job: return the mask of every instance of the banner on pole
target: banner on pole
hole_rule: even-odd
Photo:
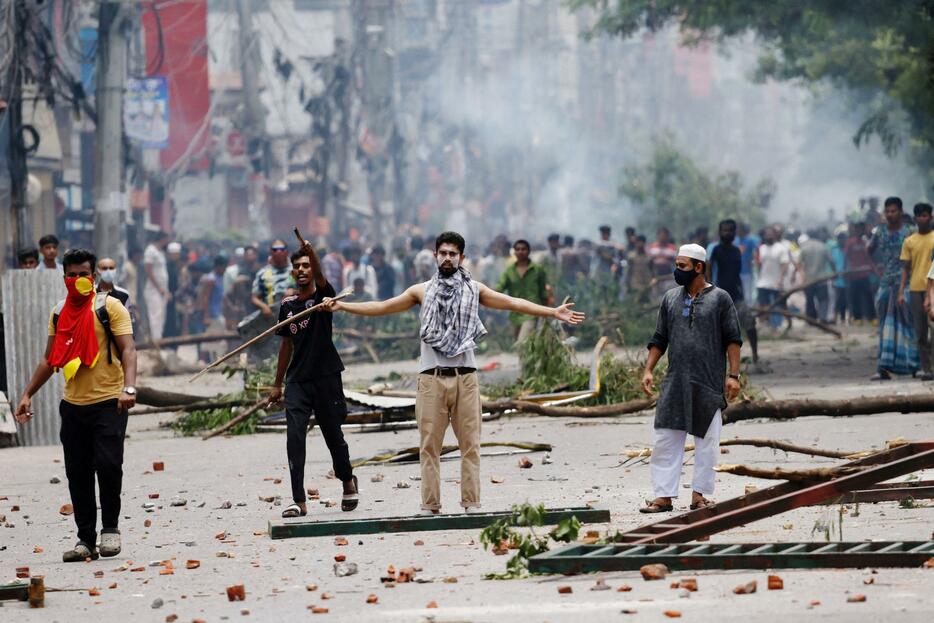
[[[164,149],[169,146],[169,113],[168,86],[165,76],[153,76],[142,78],[128,78],[127,83],[124,111],[125,132],[130,141],[144,148]]]

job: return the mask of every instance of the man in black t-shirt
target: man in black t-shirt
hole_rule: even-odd
[[[713,245],[708,254],[708,280],[727,292],[732,299],[738,314],[742,328],[746,332],[753,356],[753,363],[758,364],[757,333],[755,317],[746,304],[741,275],[742,269],[742,252],[734,243],[737,227],[736,223],[732,218],[719,222],[719,242]]]
[[[287,424],[287,449],[293,501],[281,514],[287,518],[307,515],[304,475],[307,433],[312,413],[320,428],[332,458],[334,473],[343,483],[342,511],[352,511],[358,506],[357,479],[352,472],[348,447],[340,428],[346,418],[347,409],[342,386],[341,373],[344,367],[332,340],[332,312],[322,311],[313,313],[283,327],[276,332],[281,338],[275,382],[269,397],[270,404],[279,403],[283,396],[282,383],[286,380],[285,405]],[[291,255],[292,275],[298,287],[298,294],[282,299],[278,321],[283,321],[337,293],[324,276],[317,255],[312,247],[307,244]]]

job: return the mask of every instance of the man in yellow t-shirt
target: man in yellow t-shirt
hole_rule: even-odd
[[[20,400],[14,417],[22,425],[32,419],[31,398],[60,366],[67,377],[63,400],[60,404],[61,427],[60,432],[69,487],[78,533],[78,544],[63,554],[63,562],[77,562],[120,554],[121,543],[118,525],[121,501],[123,452],[128,410],[135,404],[136,356],[129,313],[117,299],[107,296],[104,305],[112,337],[112,342],[95,308],[97,301],[88,301],[86,297],[94,297],[93,279],[96,269],[96,257],[88,250],[71,248],[63,258],[64,275],[69,294],[65,302],[58,305],[50,318],[47,348]],[[95,497],[95,478],[99,484],[102,525],[99,554],[97,546],[97,501]],[[87,317],[90,308],[94,320]]]
[[[905,239],[900,256],[902,263],[902,273],[898,296],[899,304],[905,304],[905,287],[908,283],[910,309],[919,352],[922,374],[921,379],[925,381],[934,380],[932,369],[931,345],[928,320],[927,277],[932,265],[932,253],[934,253],[934,231],[932,231],[932,205],[919,203],[914,206],[914,215],[918,231]]]

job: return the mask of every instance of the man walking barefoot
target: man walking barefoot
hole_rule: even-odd
[[[307,515],[304,475],[308,426],[313,413],[331,455],[334,473],[343,483],[342,511],[353,511],[358,505],[357,479],[352,473],[348,446],[340,429],[348,414],[340,375],[344,367],[332,340],[332,313],[321,310],[281,328],[277,333],[281,338],[276,377],[269,399],[271,405],[282,400],[282,382],[286,379],[285,404],[287,423],[287,450],[293,501],[281,514],[287,518]],[[291,255],[292,275],[298,288],[298,294],[283,299],[279,310],[279,322],[336,295],[333,287],[324,277],[317,254],[311,246],[307,244]]]
[[[480,508],[480,446],[481,404],[474,353],[477,343],[487,332],[479,318],[479,306],[560,320],[570,324],[579,324],[584,318],[583,313],[571,311],[572,303],[555,308],[547,307],[500,293],[473,279],[463,267],[465,242],[462,236],[454,232],[443,232],[435,241],[435,257],[437,272],[429,281],[413,285],[399,296],[380,302],[349,303],[325,299],[331,311],[341,310],[364,316],[381,316],[405,311],[421,304],[421,349],[416,407],[416,416],[420,435],[421,505],[424,514],[439,514],[441,508],[440,485],[440,452],[448,423],[452,425],[461,453],[461,506],[466,510]]]
[[[721,428],[721,409],[738,395],[741,337],[738,316],[728,292],[707,283],[705,277],[706,251],[696,243],[681,246],[676,261],[674,275],[678,286],[666,292],[659,309],[656,330],[648,346],[649,354],[642,381],[643,391],[652,397],[654,383],[653,370],[664,353],[668,350],[668,370],[662,385],[655,416],[655,442],[651,457],[651,475],[656,498],[639,512],[652,513],[672,511],[672,500],[678,496],[686,435],[693,434],[695,442],[695,461],[691,510],[712,504],[705,496],[713,494]],[[730,376],[725,379],[728,362]]]
[[[61,425],[60,435],[69,487],[79,539],[75,547],[62,555],[65,563],[118,555],[122,549],[118,525],[121,503],[123,453],[128,411],[135,403],[136,355],[129,312],[119,300],[105,293],[95,296],[93,279],[96,269],[96,257],[88,250],[72,249],[64,254],[63,265],[68,297],[57,305],[50,318],[47,348],[17,406],[15,418],[22,425],[32,419],[31,398],[59,368],[66,378],[64,397],[60,405]],[[99,555],[96,543],[97,501],[95,497],[95,476],[99,486],[102,527]]]

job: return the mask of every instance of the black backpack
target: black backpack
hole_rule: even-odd
[[[109,315],[106,308],[106,299],[110,294],[107,292],[98,292],[95,297],[94,307],[96,317],[104,329],[107,339],[107,355],[109,364],[113,364],[112,350],[116,352],[118,359],[122,356],[111,328]],[[53,315],[53,327],[57,328],[57,324],[59,316],[65,304],[64,299],[56,305]]]

